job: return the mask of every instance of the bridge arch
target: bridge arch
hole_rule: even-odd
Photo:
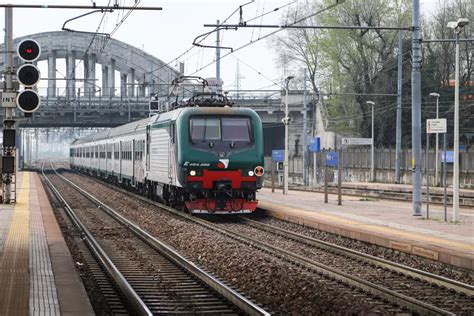
[[[65,59],[66,65],[66,99],[74,99],[76,95],[76,64],[80,59],[85,81],[83,94],[94,98],[98,92],[101,96],[116,97],[120,92],[120,97],[143,97],[150,93],[157,91],[160,84],[168,84],[180,74],[176,70],[157,58],[136,47],[115,39],[93,34],[62,31],[53,31],[34,34],[17,38],[13,41],[15,49],[19,42],[27,38],[33,38],[41,45],[42,51],[39,61],[48,61],[48,83],[47,98],[53,98],[57,97],[56,69],[57,59]],[[96,64],[101,64],[101,74],[102,84],[99,88],[95,83],[98,76],[96,72]],[[120,72],[120,89],[116,89],[115,82],[115,71]],[[4,55],[0,55],[0,67],[3,67]],[[0,50],[4,50],[4,44],[1,44]]]

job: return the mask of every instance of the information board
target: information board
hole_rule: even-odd
[[[371,145],[372,143],[372,138],[342,138],[342,144],[347,146],[354,145]]]
[[[338,165],[338,152],[336,151],[326,152],[326,165],[332,167],[337,167]]]
[[[447,129],[447,126],[446,119],[427,119],[426,128],[427,126],[427,133],[431,134],[432,133],[438,134],[439,133],[446,133]]]
[[[284,160],[285,151],[283,150],[272,150],[272,160],[278,162],[283,162]]]
[[[309,148],[311,152],[319,152],[320,150],[320,138],[318,137],[316,137],[312,139],[311,140]]]
[[[446,163],[453,163],[454,161],[454,151],[446,151]],[[444,152],[442,151],[440,152],[441,158],[441,162],[444,162]]]
[[[15,92],[2,92],[1,95],[1,107],[6,108],[15,108],[17,107],[16,102],[17,93]]]

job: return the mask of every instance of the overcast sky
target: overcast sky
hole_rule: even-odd
[[[190,48],[195,37],[212,29],[203,27],[203,24],[215,23],[218,19],[222,21],[237,9],[239,5],[249,2],[249,0],[142,0],[139,6],[163,6],[163,11],[134,11],[112,37],[140,48],[166,62],[170,62]],[[230,46],[236,49],[250,42],[254,43],[222,59],[221,64],[221,74],[225,89],[236,89],[236,79],[237,60],[240,60],[241,89],[279,89],[273,84],[283,77],[282,71],[275,65],[276,55],[270,47],[268,39],[257,40],[273,30],[243,29],[237,31],[232,30],[221,32],[223,46]],[[39,32],[54,31],[60,30],[65,20],[84,13],[86,11],[42,9],[14,9],[14,36],[17,37]],[[243,8],[243,19],[248,20],[279,7],[285,6],[278,11],[258,19],[253,23],[270,24],[278,23],[289,7],[296,7],[298,0],[256,0]],[[215,64],[211,64],[215,58],[215,49],[193,48],[190,52],[179,59],[185,63],[185,73],[211,78],[215,76]],[[70,25],[71,28],[88,31],[95,31],[103,14],[95,14],[89,17],[81,19]],[[74,4],[87,5],[93,2],[89,0],[61,1],[56,0],[28,1],[11,0],[10,3],[19,4]],[[110,32],[123,16],[123,12],[110,13],[102,25],[101,31]],[[421,0],[422,12],[429,15],[441,0]],[[211,45],[215,44],[215,36],[213,33],[205,43]],[[238,23],[238,14],[234,14],[227,23]],[[135,0],[118,0],[120,4],[131,5]],[[109,0],[96,0],[97,5],[106,5]],[[58,62],[58,70],[64,72],[64,63]],[[0,14],[0,24],[4,26],[4,14]],[[39,67],[45,72],[45,62]],[[228,54],[229,50],[222,50],[222,55]],[[170,66],[177,66],[175,61]],[[300,4],[305,0],[299,0]],[[3,42],[3,35],[0,40]]]

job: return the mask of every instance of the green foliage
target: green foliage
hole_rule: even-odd
[[[287,41],[285,56],[302,56],[301,52],[316,52],[314,59],[303,58],[298,60],[313,71],[314,86],[331,97],[325,97],[323,104],[326,110],[329,129],[344,135],[369,137],[371,127],[371,110],[365,101],[370,100],[376,103],[375,125],[376,145],[393,146],[395,142],[396,96],[376,96],[372,94],[397,94],[397,65],[399,32],[394,30],[319,29],[304,33],[300,30],[289,31],[286,37],[280,37],[280,43]],[[412,0],[352,0],[339,5],[305,22],[309,25],[346,26],[369,26],[412,27]],[[454,75],[454,45],[450,43],[423,44],[422,89],[422,106],[423,120],[434,116],[434,102],[428,98],[429,92],[437,92],[441,94],[440,116],[449,118],[450,102],[453,98],[453,89],[446,84]],[[474,2],[470,0],[445,0],[433,16],[422,21],[423,38],[444,39],[454,38],[453,30],[446,27],[448,21],[455,21],[462,16],[468,18],[471,24],[463,30],[461,37],[471,38],[474,20]],[[402,137],[405,146],[410,145],[411,131],[411,32],[404,31],[402,59],[403,63],[403,116]],[[473,43],[462,45],[461,54],[461,80],[465,83],[472,81],[472,74],[474,70],[473,57]],[[333,4],[335,0],[318,0],[312,2],[305,7],[299,6],[299,15],[306,16],[317,10]],[[286,58],[285,65],[290,61]]]
[[[324,67],[329,73],[325,87],[330,86],[333,92],[358,94],[354,96],[341,96],[345,103],[350,103],[354,106],[352,118],[355,122],[349,135],[357,134],[366,137],[370,136],[371,122],[371,110],[365,101],[370,100],[376,102],[376,127],[377,143],[385,142],[385,137],[381,130],[385,125],[380,122],[391,123],[395,114],[394,109],[396,98],[387,96],[383,97],[367,96],[367,94],[396,94],[396,84],[398,32],[391,30],[381,30],[355,29],[349,30],[330,29],[322,31],[319,40],[324,58]],[[412,1],[367,1],[357,0],[345,3],[318,18],[321,25],[360,26],[410,26],[411,20],[409,7]],[[347,115],[347,108],[343,113],[339,113],[337,120],[341,121],[340,114]],[[345,132],[335,125],[336,132]],[[337,102],[330,99],[328,107]],[[334,82],[333,74],[337,74],[337,83]],[[329,3],[329,0],[325,0],[324,3]]]

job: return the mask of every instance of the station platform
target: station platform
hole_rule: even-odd
[[[0,204],[0,315],[94,315],[81,279],[75,269],[74,263],[53,212],[39,177],[35,172],[18,172],[17,177],[17,204]]]
[[[430,204],[430,218],[426,219],[426,205],[423,203],[423,216],[412,216],[412,202],[373,199],[347,195],[342,195],[342,205],[338,206],[337,195],[330,193],[328,203],[324,204],[324,193],[296,190],[289,190],[288,195],[283,195],[281,190],[277,189],[272,193],[270,188],[263,188],[258,193],[259,206],[267,215],[332,233],[408,253],[414,254],[462,268],[474,271],[474,210],[470,208],[460,208],[460,222],[452,223],[452,208],[448,207],[448,221],[444,222],[444,206]]]
[[[413,186],[410,184],[404,184],[361,182],[343,182],[341,188],[343,194],[350,195],[359,195],[377,198],[407,201],[411,201]],[[474,208],[474,189],[460,189],[459,192],[460,205]],[[431,185],[429,189],[430,193],[430,202],[438,203],[444,203],[444,187],[436,187]],[[324,192],[324,187],[319,185],[315,188],[310,185],[306,188],[299,186],[290,186],[290,189],[296,190],[307,191]],[[447,204],[451,206],[453,193],[452,186],[447,187]],[[337,183],[331,182],[327,184],[329,193],[337,193]],[[422,198],[424,202],[426,199],[426,186],[422,186]],[[271,182],[267,182],[266,186],[271,188]]]

